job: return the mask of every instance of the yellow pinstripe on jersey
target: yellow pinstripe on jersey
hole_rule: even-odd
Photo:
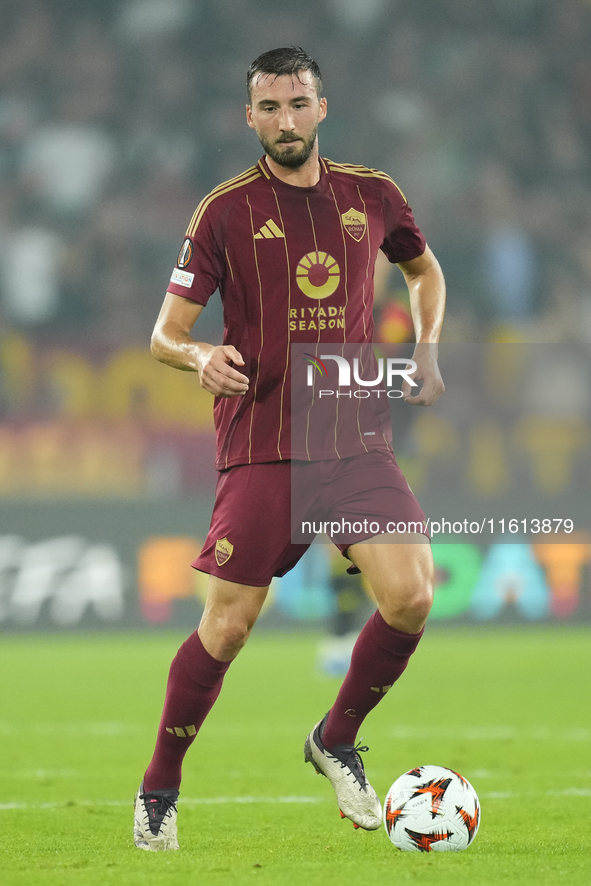
[[[291,333],[288,322],[287,327],[287,337],[285,359],[285,366],[280,395],[279,418],[279,425],[277,441],[277,449],[279,458],[282,459],[283,455],[281,449],[281,437],[283,429],[283,411],[284,395],[289,364],[291,340]],[[291,274],[289,273],[290,265],[289,251],[287,241],[284,235],[283,239],[285,252],[287,275],[287,299],[288,317],[290,316],[291,304]],[[285,226],[277,193],[276,188],[272,188],[279,217],[282,226],[285,231]]]
[[[353,175],[357,175],[363,177],[370,177],[377,178],[388,181],[396,187],[405,202],[409,202],[398,185],[390,176],[383,172],[360,165],[337,163],[327,159],[327,164],[330,171]]]
[[[257,166],[267,180],[270,180],[271,176],[266,167],[265,161],[262,158],[257,164]]]
[[[254,256],[257,275],[259,294],[260,328],[260,344],[257,359],[257,368],[254,383],[253,399],[251,409],[249,428],[248,447],[248,464],[252,464],[252,433],[255,407],[257,402],[257,393],[261,367],[261,357],[264,345],[264,311],[263,290],[256,246],[255,242],[255,232],[253,218],[253,211],[250,201],[247,196],[246,200],[249,210],[251,229],[254,247]]]
[[[220,184],[201,201],[196,210],[186,231],[186,236],[193,237],[205,212],[211,203],[218,197],[244,185],[248,184],[263,176],[257,166],[254,166],[234,178]]]

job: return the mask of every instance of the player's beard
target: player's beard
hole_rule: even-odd
[[[279,165],[290,168],[298,168],[305,164],[310,157],[314,149],[317,133],[317,125],[307,139],[300,136],[297,140],[293,138],[293,147],[280,150],[277,145],[277,142],[271,142],[259,135],[260,142],[266,153],[271,159]],[[283,140],[286,141],[292,141],[291,137]]]

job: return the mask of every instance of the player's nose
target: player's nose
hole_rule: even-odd
[[[288,132],[292,131],[295,127],[293,115],[290,109],[285,108],[280,110],[277,121],[280,129],[284,132]]]

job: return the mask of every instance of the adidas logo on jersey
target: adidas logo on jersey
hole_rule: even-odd
[[[255,235],[255,239],[263,239],[284,238],[284,234],[275,222],[270,218]]]

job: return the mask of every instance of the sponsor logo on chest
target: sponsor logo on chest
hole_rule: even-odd
[[[322,251],[308,253],[300,261],[296,269],[296,281],[299,288],[307,297],[319,300],[329,297],[335,293],[341,278],[339,265],[333,257]]]

